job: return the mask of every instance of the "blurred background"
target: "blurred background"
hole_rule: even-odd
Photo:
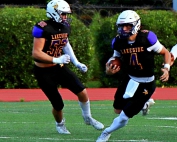
[[[108,87],[111,88],[116,87],[122,80],[125,73],[123,70],[112,76],[105,75],[105,64],[110,57],[112,56],[113,52],[111,48],[111,41],[117,34],[117,28],[115,23],[120,12],[127,9],[135,10],[140,15],[143,28],[154,31],[158,37],[159,41],[169,50],[177,43],[177,10],[174,8],[177,7],[177,0],[89,0],[65,0],[70,4],[73,14],[71,14],[72,19],[71,28],[70,42],[76,55],[79,60],[88,66],[88,71],[85,75],[81,73],[71,64],[68,65],[79,77],[86,87],[91,88],[104,88]],[[33,27],[36,23],[47,19],[46,14],[46,5],[50,0],[32,0],[28,1],[20,0],[0,0],[0,20],[1,24],[0,37],[0,53],[1,57],[0,64],[0,88],[37,88],[38,86],[33,74],[33,67],[34,63],[31,55],[33,40],[31,33]],[[158,80],[161,75],[161,69],[163,61],[162,57],[157,55],[155,59],[155,69],[156,83],[158,87],[177,87],[177,62],[175,62],[170,71],[170,79],[166,84]]]

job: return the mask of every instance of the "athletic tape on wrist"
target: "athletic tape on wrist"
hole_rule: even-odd
[[[167,68],[169,72],[170,68],[170,64],[164,64],[164,68]]]

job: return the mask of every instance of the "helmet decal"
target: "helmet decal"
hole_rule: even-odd
[[[58,4],[56,4],[53,6],[55,10],[56,9],[58,8]]]

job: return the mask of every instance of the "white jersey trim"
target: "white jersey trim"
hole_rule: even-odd
[[[129,77],[135,81],[139,82],[140,83],[145,83],[152,82],[155,78],[155,76],[154,75],[150,77],[137,77],[129,75]]]
[[[149,52],[153,51],[159,53],[160,53],[163,47],[163,46],[157,39],[157,42],[153,45],[147,48],[147,49]]]

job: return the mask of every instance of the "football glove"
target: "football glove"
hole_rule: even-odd
[[[60,64],[68,64],[70,61],[70,56],[67,54],[65,54],[57,58],[53,57],[53,63]]]
[[[76,66],[80,71],[84,73],[87,72],[88,69],[86,65],[79,62],[78,62]]]

